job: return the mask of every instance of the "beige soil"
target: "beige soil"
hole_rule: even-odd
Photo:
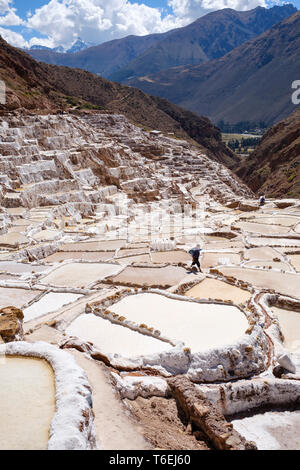
[[[178,410],[174,399],[167,399],[155,397],[149,399],[139,398],[134,401],[125,400],[128,407],[135,416],[142,427],[145,438],[151,442],[156,449],[167,450],[209,450],[208,446],[204,440],[197,440],[191,432],[191,429],[184,424],[178,415]]]
[[[75,358],[79,366],[83,368],[87,374],[88,380],[93,390],[93,405],[95,416],[95,424],[97,439],[101,446],[106,450],[151,450],[151,445],[147,443],[142,434],[142,430],[136,422],[130,417],[109,381],[107,370],[103,365],[87,358],[83,354],[73,350],[68,350]]]

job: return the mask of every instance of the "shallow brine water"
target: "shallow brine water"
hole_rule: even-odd
[[[275,307],[271,307],[273,312],[278,318],[285,339],[284,343],[287,349],[288,349],[292,352],[300,352],[300,312],[292,311],[279,308]]]
[[[52,369],[45,361],[37,359],[14,357],[7,357],[0,360],[0,450],[45,450],[47,447],[51,422],[55,412],[55,392],[54,375]]]
[[[160,331],[166,337],[183,342],[195,352],[201,351],[222,346],[228,344],[233,344],[244,334],[248,326],[247,320],[243,313],[235,307],[223,305],[203,304],[192,302],[176,300],[157,294],[137,294],[139,295],[129,296],[109,308],[115,313],[122,315],[127,319],[139,324],[143,323]]]

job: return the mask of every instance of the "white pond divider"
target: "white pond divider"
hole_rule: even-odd
[[[268,341],[264,333],[263,324],[255,323],[251,317],[251,312],[245,312],[240,306],[228,303],[205,300],[198,300],[150,288],[146,293],[154,293],[175,300],[200,304],[216,304],[226,306],[230,305],[235,307],[248,318],[249,328],[246,333],[239,338],[235,344],[229,344],[219,347],[193,353],[183,342],[168,338],[156,330],[145,325],[140,325],[112,312],[106,304],[102,306],[96,303],[94,308],[92,304],[87,306],[87,313],[91,313],[113,323],[143,334],[159,339],[174,346],[171,350],[157,354],[128,358],[107,354],[103,351],[98,351],[113,367],[131,370],[149,368],[157,370],[164,376],[187,374],[189,378],[198,383],[221,381],[229,381],[234,379],[248,377],[263,372],[267,364],[268,354]],[[127,292],[122,295],[122,299],[129,295],[136,295],[137,291]],[[119,302],[121,298],[115,298],[115,302]],[[114,303],[112,298],[109,305]],[[73,339],[69,339],[71,344]],[[68,345],[68,340],[64,343]]]
[[[99,448],[99,442],[97,446],[94,428],[94,421],[92,395],[92,390],[88,382],[86,374],[77,364],[75,360],[70,354],[44,342],[33,343],[19,342],[0,345],[0,356],[17,356],[42,359],[48,362],[54,371],[56,390],[56,412],[53,418],[50,431],[50,436],[48,444],[48,450],[91,450]]]

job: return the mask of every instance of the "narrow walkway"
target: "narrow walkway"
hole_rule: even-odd
[[[104,366],[89,359],[79,352],[75,350],[68,350],[75,358],[79,366],[83,368],[88,376],[88,380],[93,390],[93,402],[95,417],[95,424],[97,439],[101,447],[105,450],[151,450],[151,445],[147,443],[142,434],[142,430],[138,426],[130,417],[122,403],[117,396],[109,380],[106,372]]]

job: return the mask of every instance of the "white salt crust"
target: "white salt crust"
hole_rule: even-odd
[[[56,412],[53,418],[50,431],[50,436],[48,444],[48,450],[91,450],[99,448],[99,442],[97,445],[94,429],[94,420],[92,398],[92,391],[87,379],[85,372],[78,366],[74,358],[69,354],[45,342],[31,343],[19,342],[5,344],[0,346],[0,355],[18,356],[38,358],[46,360],[52,368],[55,376],[56,394]]]

